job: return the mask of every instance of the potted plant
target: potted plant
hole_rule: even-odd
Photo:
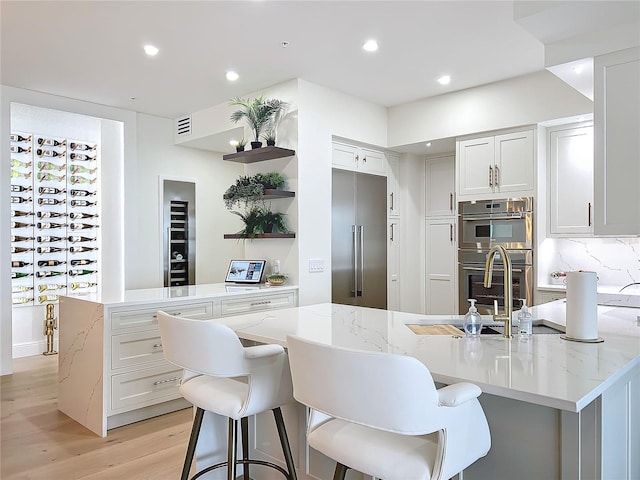
[[[263,138],[265,139],[267,146],[275,146],[276,142],[276,137],[275,128],[270,128],[267,132],[263,134]]]
[[[258,183],[262,185],[264,190],[271,189],[280,189],[284,186],[285,182],[284,177],[280,173],[276,171],[272,171],[264,174],[262,173],[258,173],[253,176],[253,179]]]
[[[251,238],[266,233],[280,232],[285,233],[288,231],[284,220],[284,213],[278,212],[273,212],[268,208],[264,206],[253,205],[244,212],[232,211],[232,213],[240,217],[244,224],[244,228],[237,233]]]
[[[244,138],[239,141],[238,142],[236,146],[236,152],[241,152],[245,150],[246,140]]]
[[[254,203],[262,200],[264,195],[264,188],[262,184],[256,181],[254,177],[250,176],[240,176],[236,181],[236,183],[230,186],[223,195],[224,202],[227,209],[233,208],[236,204],[239,205],[243,203],[247,207]]]
[[[277,99],[267,99],[262,95],[253,99],[243,99],[238,97],[230,101],[230,105],[242,107],[234,112],[233,112],[230,118],[235,124],[244,118],[253,132],[255,140],[251,142],[252,148],[260,148],[262,144],[260,137],[263,130],[273,125],[286,107],[287,103]]]

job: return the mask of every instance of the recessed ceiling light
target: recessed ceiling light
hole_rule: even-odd
[[[237,146],[239,145],[239,141],[234,139],[231,139],[229,142],[230,145],[233,146]]]
[[[362,47],[365,51],[370,52],[374,52],[378,50],[378,44],[376,40],[370,39],[364,43]]]
[[[226,77],[228,81],[236,81],[239,77],[238,73],[234,71],[227,71],[226,73]]]
[[[451,79],[452,78],[448,75],[444,75],[437,79],[437,81],[442,85],[447,85],[450,83]]]
[[[159,50],[158,48],[152,45],[145,45],[144,48],[145,53],[149,56],[154,56],[158,54]]]
[[[426,145],[426,147],[431,147],[432,143],[431,142],[427,142]]]

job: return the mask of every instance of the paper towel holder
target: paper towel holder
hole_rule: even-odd
[[[570,337],[565,334],[560,334],[560,338],[564,340],[577,342],[586,343],[601,343],[605,341],[602,337],[598,337],[594,339],[582,339]]]

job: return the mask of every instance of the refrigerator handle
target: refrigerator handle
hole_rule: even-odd
[[[352,225],[353,250],[353,280],[354,278],[353,293],[354,298],[358,296],[358,271],[357,267],[358,257],[358,241],[357,234],[358,232],[357,225]]]
[[[364,225],[358,226],[359,230],[360,250],[360,284],[359,282],[360,289],[357,296],[363,297],[364,285]]]

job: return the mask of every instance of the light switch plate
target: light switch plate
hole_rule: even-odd
[[[309,272],[311,273],[324,272],[324,259],[320,258],[315,258],[313,259],[309,259]]]

